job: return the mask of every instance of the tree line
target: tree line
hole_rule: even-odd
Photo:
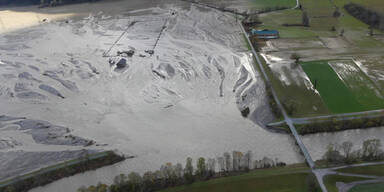
[[[338,120],[337,118],[333,118],[329,120],[325,121],[315,120],[307,124],[303,125],[297,125],[298,129],[297,128],[298,133],[302,135],[314,133],[325,132],[333,132],[351,129],[357,129],[364,128],[377,127],[384,126],[384,116],[371,118],[362,116],[361,118],[345,120]]]
[[[384,30],[384,17],[383,13],[380,13],[363,6],[355,3],[349,3],[344,6],[345,10],[350,14],[360,20],[372,27]]]
[[[356,150],[353,150],[353,143],[350,141],[346,141],[340,144],[336,143],[329,144],[327,147],[327,150],[323,156],[321,161],[319,163],[324,162],[327,166],[332,165],[350,164],[354,163],[368,161],[375,161],[384,160],[384,153],[381,147],[382,147],[381,141],[378,139],[369,139],[365,140],[360,148]]]
[[[175,165],[168,163],[162,165],[160,169],[155,171],[149,171],[141,175],[135,172],[132,172],[127,175],[121,174],[114,178],[113,184],[107,185],[100,183],[95,186],[83,187],[79,188],[78,192],[146,192],[156,191],[172,187],[193,183],[197,181],[205,181],[214,178],[237,175],[248,172],[253,169],[257,169],[286,166],[286,164],[276,159],[275,160],[265,157],[260,160],[253,160],[253,154],[250,150],[244,153],[239,151],[233,151],[232,154],[226,151],[223,155],[216,158],[206,158],[201,157],[196,160],[195,165],[192,158],[188,157],[184,167],[179,162]]]

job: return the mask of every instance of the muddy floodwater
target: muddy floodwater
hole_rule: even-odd
[[[95,151],[113,149],[127,155],[137,157],[119,163],[59,180],[48,185],[31,190],[35,192],[71,192],[82,186],[94,185],[99,182],[110,183],[116,175],[133,171],[141,173],[158,169],[167,162],[184,164],[187,157],[195,159],[199,157],[212,158],[234,150],[243,151],[252,150],[254,160],[267,157],[291,164],[303,162],[291,135],[270,132],[261,126],[273,118],[267,102],[264,83],[260,75],[252,69],[252,58],[246,46],[236,19],[231,15],[177,1],[155,1],[120,1],[108,3],[74,5],[49,9],[51,14],[71,12],[75,17],[32,24],[28,27],[0,35],[0,47],[0,116],[16,118],[0,124],[0,146],[1,160],[8,162],[17,155],[35,158],[43,151],[49,155],[39,166],[44,167],[44,162],[55,163],[54,154],[69,154],[55,161],[75,156],[85,149]],[[331,139],[352,137],[359,138],[384,135],[382,129],[370,129],[359,132],[355,131],[305,136],[304,140],[315,160]],[[45,122],[26,132],[17,118],[27,119],[31,122]],[[248,108],[250,112],[247,118],[242,117],[240,111]],[[39,168],[25,163],[21,169],[27,170]],[[50,129],[49,135],[41,129]]]

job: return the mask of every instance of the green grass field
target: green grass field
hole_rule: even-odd
[[[312,61],[310,62],[305,62],[301,63],[302,67],[310,79],[312,84],[316,84],[316,88],[319,92],[322,98],[330,110],[335,113],[342,113],[360,111],[364,110],[361,104],[357,102],[352,93],[342,81],[338,77],[338,76],[329,65],[327,61]]]
[[[328,191],[329,192],[338,192],[338,190],[336,186],[336,182],[339,182],[350,183],[355,181],[366,180],[365,178],[355,177],[346,176],[334,175],[327,175],[322,179],[324,179],[324,183]]]
[[[337,170],[339,172],[355,174],[371,175],[380,176],[384,176],[384,165],[373,165],[369,166],[357,167],[345,168]]]
[[[277,168],[257,170],[251,172],[243,175],[237,176],[228,177],[216,179],[204,182],[199,182],[189,185],[172,188],[161,191],[164,192],[240,192],[266,192],[264,191],[273,192],[306,192],[306,180],[308,173],[308,168],[304,167],[294,168],[285,167],[287,168]]]
[[[384,190],[384,183],[378,183],[374,184],[368,184],[358,185],[349,190],[349,192],[383,192]]]
[[[313,84],[316,84],[316,88],[331,112],[336,113],[343,113],[364,111],[384,108],[384,100],[378,97],[378,91],[374,85],[353,63],[340,60],[340,61],[331,61],[332,68],[328,63],[328,61],[318,61],[302,62],[301,65]]]
[[[295,6],[296,4],[296,0],[250,0],[251,4],[252,7],[263,8],[271,8],[279,6],[280,7],[285,7],[290,8]]]

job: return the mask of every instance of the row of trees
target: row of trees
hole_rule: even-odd
[[[383,126],[384,124],[384,116],[372,118],[366,117],[362,117],[357,119],[343,120],[339,120],[336,118],[331,119],[327,121],[324,121],[314,120],[310,123],[305,125],[298,126],[298,132],[303,135],[306,134],[316,133],[321,132],[333,132],[351,129],[358,129],[363,128],[376,127]]]
[[[245,173],[252,169],[268,168],[278,166],[285,166],[285,163],[265,157],[260,160],[253,160],[251,150],[244,153],[238,151],[234,151],[231,153],[225,152],[222,156],[215,158],[210,158],[206,159],[202,157],[198,158],[194,167],[192,158],[188,157],[184,168],[179,162],[175,166],[168,162],[158,170],[153,172],[151,171],[145,173],[141,176],[139,173],[132,172],[127,175],[122,174],[115,177],[112,185],[108,186],[101,183],[95,186],[85,187],[78,188],[78,192],[104,192],[108,191],[115,192],[150,192],[164,189],[170,187],[181,185],[190,184],[196,181],[205,181],[214,178]]]
[[[350,14],[360,20],[372,27],[374,27],[379,29],[384,30],[384,15],[381,13],[377,12],[358,4],[353,3],[349,3],[344,6],[345,10]]]
[[[327,146],[327,150],[322,159],[327,165],[349,164],[354,163],[361,161],[371,161],[384,160],[384,153],[381,147],[382,145],[380,139],[369,139],[364,141],[360,149],[353,150],[353,143],[350,141],[346,141],[340,144],[336,143],[334,144],[330,144]]]

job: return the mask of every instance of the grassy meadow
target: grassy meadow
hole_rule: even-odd
[[[306,179],[309,172],[308,168],[304,167],[287,167],[283,168],[262,169],[253,171],[249,173],[243,175],[220,178],[207,181],[203,182],[198,182],[188,185],[166,189],[161,192],[236,192],[240,191],[245,192],[266,192],[264,191],[273,192],[307,192],[307,184]]]
[[[349,183],[357,181],[366,180],[366,178],[354,177],[349,176],[333,175],[327,175],[322,179],[324,179],[324,183],[328,191],[329,192],[338,192],[338,190],[336,186],[336,182],[340,182]]]
[[[377,183],[373,184],[368,184],[358,185],[349,190],[349,192],[380,192],[384,191],[384,183]]]
[[[370,165],[372,166],[355,167],[345,168],[337,170],[339,172],[345,173],[358,174],[369,175],[380,176],[384,176],[384,165]]]

